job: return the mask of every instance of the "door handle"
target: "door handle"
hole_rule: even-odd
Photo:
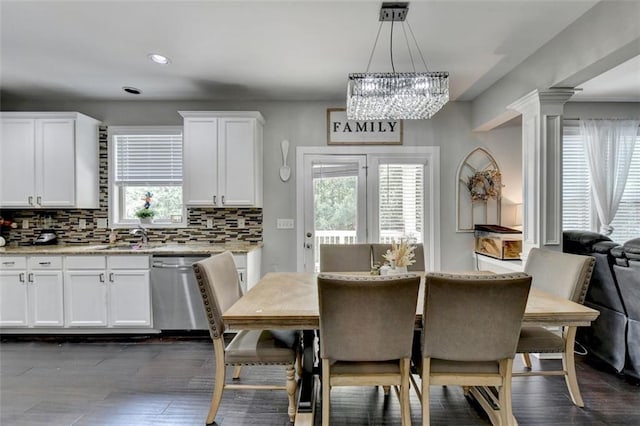
[[[307,249],[311,249],[313,246],[313,244],[311,243],[305,243],[305,248]]]

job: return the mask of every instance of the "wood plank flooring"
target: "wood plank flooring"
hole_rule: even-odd
[[[46,339],[28,340],[4,336],[0,345],[0,424],[4,426],[61,425],[203,425],[209,405],[213,383],[214,358],[209,337],[165,338],[58,340]],[[514,413],[520,425],[640,425],[640,387],[620,377],[594,367],[578,356],[578,376],[586,408],[580,409],[571,403],[563,377],[535,377],[514,379],[513,394]],[[396,425],[400,423],[399,405],[396,396],[385,397],[381,389],[373,388],[338,388],[332,392],[332,425]],[[221,426],[244,425],[288,425],[286,393],[275,391],[230,391],[225,393],[216,421]],[[461,389],[454,387],[432,387],[431,407],[432,425],[485,425],[490,424],[473,403],[463,397]],[[267,369],[254,367],[243,370],[243,376],[259,383],[278,380],[285,374],[277,367]],[[412,423],[421,424],[420,403],[412,390]],[[319,414],[315,424],[321,424]]]

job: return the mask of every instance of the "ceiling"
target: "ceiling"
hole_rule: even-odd
[[[3,96],[52,99],[115,100],[335,100],[345,96],[347,73],[365,71],[378,28],[379,1],[146,1],[18,1],[0,0],[0,88]],[[451,99],[472,100],[519,64],[593,6],[597,1],[488,1],[433,0],[410,2],[408,20],[430,70],[450,72]],[[389,23],[383,26],[370,71],[390,71],[389,50]],[[394,52],[395,70],[408,71],[412,70],[402,31],[396,26]],[[582,97],[590,99],[613,96],[606,86],[612,80],[604,78],[584,85]],[[151,62],[147,56],[151,52],[165,54],[173,61],[164,67]],[[142,89],[142,95],[129,95],[122,90],[123,85]],[[636,100],[640,99],[640,86],[635,78]],[[615,87],[614,91],[629,94],[623,87]],[[630,66],[640,70],[639,60]],[[424,70],[416,63],[417,71]]]

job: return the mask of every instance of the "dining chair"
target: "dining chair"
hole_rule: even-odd
[[[320,244],[320,272],[370,272],[372,266],[371,261],[371,244]]]
[[[596,261],[594,257],[533,248],[529,253],[525,266],[524,272],[532,276],[532,283],[533,287],[574,302],[583,304]],[[535,376],[564,375],[572,401],[576,406],[583,407],[584,403],[580,393],[575,369],[574,346],[576,327],[565,327],[560,334],[543,327],[533,326],[522,327],[517,352],[522,354],[525,366],[531,371],[532,366],[529,353],[562,353],[562,370],[543,370],[520,372],[515,372],[513,376]]]
[[[513,360],[532,278],[523,272],[498,275],[460,275],[437,273],[428,273],[425,278],[422,347],[422,361],[420,367],[422,379],[421,393],[423,425],[428,425],[430,417],[429,402],[429,385],[462,385],[466,395],[470,386],[493,386],[498,388],[498,398],[496,402],[499,407],[500,425],[514,425],[511,400],[511,379]],[[494,394],[489,390],[488,395]]]
[[[206,313],[215,355],[215,375],[213,395],[206,422],[211,425],[214,421],[225,389],[286,390],[288,397],[288,413],[290,421],[294,423],[296,410],[294,398],[297,388],[294,369],[298,354],[298,333],[294,331],[244,330],[239,331],[226,347],[224,341],[225,325],[222,314],[242,296],[242,292],[233,255],[227,251],[194,263],[193,267]],[[226,384],[226,366],[235,366],[233,380],[239,380],[240,367],[245,365],[284,365],[286,370],[286,384],[272,385]]]
[[[328,274],[319,274],[318,279],[320,354],[322,361],[322,425],[330,425],[330,392],[333,386],[395,386],[401,405],[402,426],[410,424],[409,385],[411,348],[420,279],[418,275],[412,274],[389,276],[343,276]],[[352,330],[345,334],[344,329]]]

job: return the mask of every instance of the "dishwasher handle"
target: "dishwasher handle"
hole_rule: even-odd
[[[180,265],[168,264],[160,262],[153,262],[152,264],[152,268],[165,269],[186,270],[192,270],[192,266],[190,265]]]

